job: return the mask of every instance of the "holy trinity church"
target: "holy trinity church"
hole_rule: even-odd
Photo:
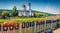
[[[17,12],[19,13],[18,16],[25,16],[30,17],[28,16],[33,16],[33,14],[31,10],[31,5],[32,4],[28,3],[28,10],[25,8],[27,8],[26,5],[23,4],[20,9],[21,10]]]

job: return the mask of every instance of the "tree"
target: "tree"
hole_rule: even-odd
[[[36,12],[38,13],[35,13],[36,18],[37,17],[40,17],[40,13]]]
[[[9,16],[9,12],[7,11],[3,11],[1,15],[3,18],[6,18],[6,16]]]
[[[0,15],[1,17],[1,13]]]
[[[16,6],[14,6],[12,11],[12,15],[15,16],[16,16],[17,12],[16,13],[17,9]]]
[[[9,15],[11,18],[13,16],[10,12]]]

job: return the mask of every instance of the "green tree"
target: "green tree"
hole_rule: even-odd
[[[1,13],[0,15],[1,17]]]
[[[17,10],[16,6],[14,6],[12,11],[12,15],[15,16],[16,16],[17,12]]]
[[[40,13],[36,12],[35,15],[36,17],[40,17]]]
[[[8,16],[9,16],[9,12],[7,11],[3,11],[1,15],[4,19],[5,18]]]
[[[9,15],[11,18],[13,16],[10,12]]]

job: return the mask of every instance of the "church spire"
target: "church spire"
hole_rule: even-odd
[[[28,3],[29,10],[30,14],[30,17],[32,15],[31,12],[31,3]]]
[[[31,3],[28,3],[29,10],[31,10]]]

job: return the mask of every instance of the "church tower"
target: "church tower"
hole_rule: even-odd
[[[26,15],[25,11],[26,13],[26,6],[23,4],[21,7],[21,11],[22,11],[21,13],[24,17]]]
[[[31,3],[28,3],[28,8],[30,16],[32,16],[31,9]]]

